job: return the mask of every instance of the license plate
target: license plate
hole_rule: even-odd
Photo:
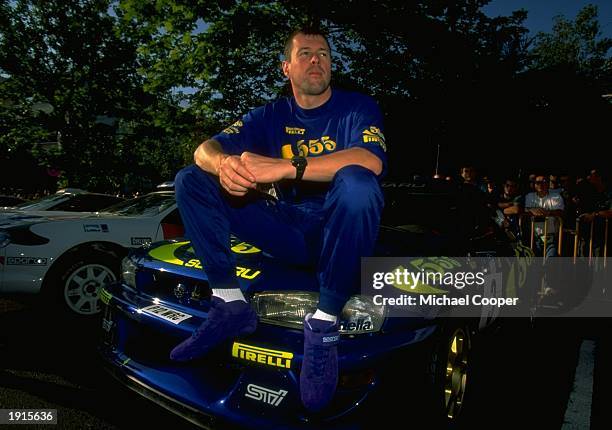
[[[154,315],[172,323],[177,324],[181,323],[183,321],[192,317],[192,315],[186,314],[176,310],[166,307],[162,305],[152,305],[141,309],[144,312]]]

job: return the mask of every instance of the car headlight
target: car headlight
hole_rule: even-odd
[[[319,294],[314,292],[284,291],[254,293],[251,302],[261,322],[295,328],[302,328],[305,315],[315,312],[319,301]],[[340,317],[340,332],[348,334],[359,334],[376,332],[380,330],[385,317],[385,307],[373,303],[371,299],[365,296],[356,295],[351,297],[344,307]]]
[[[123,282],[127,285],[133,287],[131,288],[136,288],[136,272],[137,266],[129,255],[122,260],[121,269],[121,275]]]
[[[11,236],[7,233],[3,231],[0,231],[0,248],[3,248],[9,245],[11,241]]]

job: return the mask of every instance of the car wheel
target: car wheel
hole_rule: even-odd
[[[376,392],[372,395],[370,405],[362,413],[368,429],[377,430],[383,427],[408,429],[413,426],[398,424],[398,414],[410,417],[411,422],[426,422],[429,429],[444,429],[460,427],[465,421],[465,404],[471,402],[469,398],[474,384],[472,379],[476,355],[473,347],[471,326],[465,321],[457,319],[449,319],[438,327],[437,332],[419,344],[398,353],[389,366],[381,369],[381,380]],[[380,413],[372,411],[384,411]]]
[[[469,325],[451,324],[441,330],[441,334],[430,351],[428,375],[429,384],[426,391],[428,395],[427,408],[431,420],[438,424],[440,428],[457,425],[463,414],[468,386],[471,381],[473,364],[473,345]]]
[[[105,284],[117,280],[119,276],[119,270],[120,264],[118,258],[111,254],[97,251],[95,252],[80,252],[87,255],[76,255],[57,268],[48,285],[53,292],[56,302],[71,315],[93,316],[100,313],[101,307],[99,300],[100,288]]]

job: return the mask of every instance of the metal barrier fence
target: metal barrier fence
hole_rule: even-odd
[[[558,225],[557,240],[557,255],[562,255],[564,223],[563,225],[563,217],[553,216],[539,216],[528,213],[524,213],[519,215],[518,221],[519,229],[521,233],[525,230],[526,218],[529,225],[529,235],[521,235],[523,244],[527,246],[533,251],[535,251],[536,227],[536,223],[543,222],[543,230],[542,234],[544,259],[546,256],[546,251],[548,248],[549,235],[548,230],[549,220],[553,220]],[[525,238],[529,238],[527,244]]]
[[[588,246],[588,253],[589,263],[592,262],[594,255],[594,243],[603,243],[602,252],[604,269],[606,265],[609,234],[609,221],[612,217],[612,213],[607,211],[603,213],[598,212],[594,213],[583,214],[577,218],[576,222],[574,248],[574,259],[576,259],[578,252],[578,243],[581,236],[580,231],[581,222],[589,225]],[[595,229],[595,225],[598,219],[603,219],[603,228]],[[603,233],[603,240],[596,241],[595,239],[600,237],[598,233]]]
[[[518,220],[519,230],[523,233],[527,218],[529,229],[528,242],[524,239],[528,235],[523,235],[523,244],[529,247],[533,251],[535,246],[536,226],[536,222],[543,222],[543,229],[542,236],[544,255],[545,259],[549,238],[548,230],[549,220],[554,220],[558,227],[558,231],[554,234],[557,236],[557,256],[563,255],[564,235],[573,236],[573,256],[574,262],[579,255],[579,244],[582,238],[581,232],[585,231],[581,226],[588,228],[588,255],[590,264],[594,256],[594,243],[603,243],[602,252],[604,266],[605,268],[608,249],[609,229],[609,221],[612,215],[609,210],[603,213],[599,212],[583,214],[576,219],[575,229],[571,229],[565,228],[563,218],[556,216],[536,216],[529,213],[524,213],[519,216]],[[603,219],[603,228],[596,229],[595,226],[599,219]]]

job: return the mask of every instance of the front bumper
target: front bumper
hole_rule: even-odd
[[[192,315],[188,320],[175,324],[139,310],[153,303],[154,298],[137,292],[117,283],[107,288],[103,335],[100,351],[108,369],[114,376],[135,391],[201,427],[218,429],[230,425],[239,425],[245,428],[356,428],[365,405],[372,402],[371,398],[386,389],[387,373],[391,372],[395,365],[410,366],[402,353],[429,337],[435,330],[434,326],[424,326],[416,330],[342,337],[339,349],[340,380],[335,399],[324,414],[311,415],[301,405],[299,390],[299,370],[302,362],[303,336],[301,331],[260,323],[254,334],[235,341],[240,344],[284,353],[292,358],[283,361],[250,359],[236,352],[240,347],[233,343],[221,346],[204,359],[182,364],[170,361],[168,357],[170,350],[193,331],[207,317],[205,312],[182,308],[176,304],[162,304]],[[255,399],[252,393],[254,388],[272,393]],[[395,358],[401,355],[403,359],[400,364]]]

